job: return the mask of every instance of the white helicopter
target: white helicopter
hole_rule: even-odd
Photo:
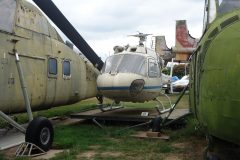
[[[103,67],[100,74],[97,79],[97,88],[100,94],[108,98],[113,99],[117,104],[121,101],[126,102],[140,102],[142,103],[146,101],[155,100],[159,96],[164,82],[162,78],[161,68],[163,64],[163,61],[158,54],[154,51],[144,46],[146,39],[149,34],[140,33],[135,35],[129,35],[140,38],[139,45],[135,46],[130,46],[128,45],[124,47],[118,46],[114,47],[115,54],[107,58]]]

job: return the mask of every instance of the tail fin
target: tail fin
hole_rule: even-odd
[[[155,39],[155,51],[161,55],[164,55],[165,51],[171,50],[167,47],[167,46],[165,38],[165,36],[156,36]]]
[[[175,47],[179,49],[184,48],[196,48],[198,40],[194,38],[190,35],[187,27],[186,20],[177,20],[176,23],[176,36]]]
[[[170,58],[174,57],[171,52],[171,51],[168,47],[166,43],[165,36],[156,36],[155,39],[155,48],[156,54],[157,52],[160,56],[161,57],[165,60],[166,59],[172,59]]]
[[[172,53],[173,51],[176,55],[175,60],[180,61],[186,61],[188,60],[190,56],[196,48],[197,46],[198,39],[194,38],[190,35],[187,27],[186,20],[177,20],[176,23],[176,34],[175,47],[172,48]]]

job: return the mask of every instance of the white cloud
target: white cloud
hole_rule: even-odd
[[[188,28],[192,36],[199,38],[202,32],[202,26],[203,10],[204,0],[183,0],[179,1],[175,0],[133,0],[90,0],[86,1],[80,0],[53,0],[53,1],[78,31],[96,52],[100,56],[104,59],[110,53],[112,53],[112,48],[116,45],[125,45],[129,43],[137,43],[137,40],[127,37],[127,35],[136,33],[137,30],[146,33],[150,33],[156,35],[165,35],[166,37],[167,43],[170,47],[174,45],[175,41],[175,21],[181,19],[186,19],[188,24]]]

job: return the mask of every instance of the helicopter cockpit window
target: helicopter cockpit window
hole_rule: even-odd
[[[153,59],[149,59],[149,77],[154,78],[154,77],[158,77],[159,76],[159,72],[160,72],[157,64],[155,60]]]
[[[71,74],[70,61],[68,60],[64,60],[63,63],[63,77],[66,78],[70,78]]]
[[[235,9],[240,8],[240,1],[238,0],[221,0],[219,4],[220,4],[219,8],[218,13],[223,14],[231,11]]]
[[[0,23],[0,30],[1,30],[12,33],[13,31],[14,22],[16,7],[16,1],[14,0],[0,0],[0,18],[1,16]]]
[[[48,71],[49,75],[57,75],[57,59],[53,58],[49,58],[48,63],[49,63],[48,66]]]
[[[146,60],[144,56],[132,54],[122,54],[118,55],[115,55],[108,58],[105,63],[103,68],[102,73],[133,73],[142,75],[146,75]]]

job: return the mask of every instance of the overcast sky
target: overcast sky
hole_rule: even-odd
[[[130,34],[135,34],[139,31],[145,33],[149,33],[155,35],[166,35],[167,45],[170,47],[175,44],[175,20],[187,20],[189,32],[194,37],[199,38],[202,33],[203,12],[204,0],[52,0],[72,24],[95,51],[104,60],[108,55],[113,53],[113,46],[118,45],[137,44],[139,40],[126,36]],[[150,36],[148,39],[148,44],[150,44],[151,38]]]

